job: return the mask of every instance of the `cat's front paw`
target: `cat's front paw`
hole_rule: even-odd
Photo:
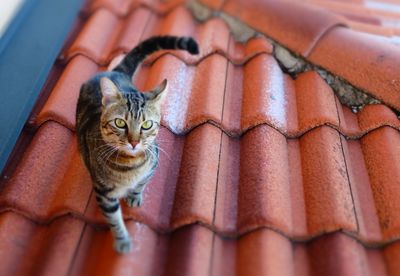
[[[117,252],[122,254],[129,253],[132,249],[132,242],[130,238],[131,237],[127,237],[123,239],[115,239],[114,244],[114,248]]]
[[[136,195],[128,195],[125,199],[126,202],[128,206],[132,207],[132,208],[141,206],[143,201],[142,196],[142,194],[138,194]]]

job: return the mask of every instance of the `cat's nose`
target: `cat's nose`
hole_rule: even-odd
[[[138,143],[139,145],[139,141],[131,140],[133,141],[129,141],[129,142],[134,150],[134,148],[135,148]]]

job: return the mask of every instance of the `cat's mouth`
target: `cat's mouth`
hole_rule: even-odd
[[[144,155],[144,151],[139,149],[121,149],[118,151],[118,155],[122,157],[129,158],[133,158],[142,157]]]

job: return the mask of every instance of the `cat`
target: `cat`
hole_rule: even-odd
[[[155,139],[160,127],[161,113],[160,108],[167,91],[167,79],[150,92],[140,92],[132,84],[132,77],[140,63],[149,55],[161,49],[178,49],[185,50],[194,55],[199,53],[198,43],[192,38],[188,37],[162,36],[157,36],[145,40],[127,54],[124,58],[112,71],[99,73],[81,86],[76,112],[76,130],[80,153],[89,172],[92,180],[97,202],[111,230],[114,240],[114,249],[120,253],[126,253],[132,250],[132,242],[123,220],[119,200],[123,198],[130,207],[139,207],[142,203],[142,194],[145,187],[154,173],[158,163],[158,146]]]

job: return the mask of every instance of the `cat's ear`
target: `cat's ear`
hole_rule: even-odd
[[[152,104],[158,106],[160,106],[164,99],[167,93],[168,89],[168,83],[166,79],[164,79],[160,85],[148,92],[144,93],[145,96],[148,101]]]
[[[117,87],[109,78],[105,77],[104,77],[100,79],[100,87],[102,95],[102,102],[103,106],[107,106],[112,103],[114,103],[120,100],[122,96],[121,95]]]

